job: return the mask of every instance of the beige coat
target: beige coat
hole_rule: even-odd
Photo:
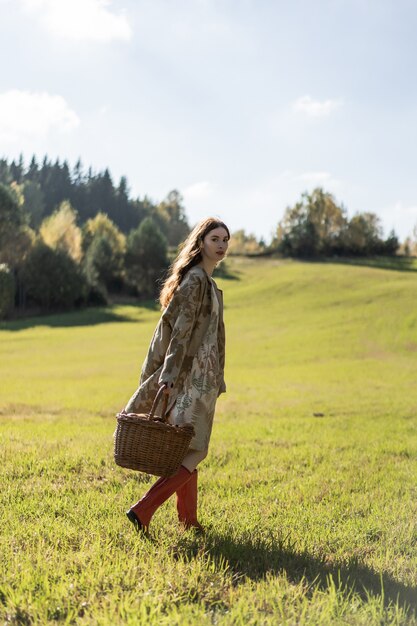
[[[130,399],[126,406],[125,411],[140,413],[149,411],[159,385],[164,382],[170,386],[169,407],[173,405],[177,396],[192,365],[193,359],[199,348],[209,325],[212,300],[211,279],[202,267],[196,266],[189,270],[162,315],[156,328],[143,365],[138,388]],[[220,376],[221,382],[219,394],[226,391],[224,380],[225,346],[225,333],[223,319],[223,304],[222,291],[214,285],[220,304],[218,332],[218,341]]]

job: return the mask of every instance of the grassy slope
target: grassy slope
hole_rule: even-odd
[[[0,333],[0,428],[1,540],[0,604],[9,623],[154,624],[316,624],[417,623],[411,606],[417,595],[416,513],[417,437],[415,427],[417,388],[415,381],[417,353],[416,273],[347,265],[234,260],[239,280],[219,281],[226,298],[228,392],[219,402],[210,455],[201,470],[201,519],[209,530],[205,540],[178,531],[172,502],[162,507],[153,520],[154,544],[135,538],[122,512],[146,487],[148,478],[116,468],[112,461],[112,416],[132,392],[158,313],[146,308],[124,307],[3,324]]]

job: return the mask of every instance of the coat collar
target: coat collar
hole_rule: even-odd
[[[199,265],[196,265],[189,269],[191,270],[188,271],[197,271],[205,276],[207,280],[210,284],[214,284],[215,289],[222,294],[224,292],[220,289],[219,289],[215,281],[212,277],[211,278],[203,267]]]

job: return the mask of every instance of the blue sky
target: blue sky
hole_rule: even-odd
[[[173,187],[182,192],[191,224],[208,215],[221,216],[233,231],[242,228],[268,240],[287,206],[297,202],[302,192],[320,185],[346,207],[350,216],[359,211],[373,211],[381,217],[386,235],[393,227],[403,240],[417,223],[417,36],[417,3],[413,0],[165,0],[0,0],[0,40],[2,44],[2,70],[0,74],[0,155],[10,158],[22,154],[67,158],[72,166],[78,158],[98,171],[108,166],[116,180],[126,174],[133,194],[161,201]]]

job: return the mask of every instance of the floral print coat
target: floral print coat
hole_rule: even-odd
[[[143,365],[138,388],[130,399],[125,408],[126,412],[145,413],[149,412],[156,393],[161,383],[167,383],[171,389],[168,406],[172,406],[182,388],[186,376],[191,368],[193,360],[202,342],[209,325],[212,306],[212,284],[214,285],[220,307],[217,335],[219,355],[220,381],[219,395],[227,390],[224,381],[225,347],[225,332],[223,318],[223,302],[222,293],[201,266],[194,266],[187,273],[161,317],[153,335],[146,358]]]

